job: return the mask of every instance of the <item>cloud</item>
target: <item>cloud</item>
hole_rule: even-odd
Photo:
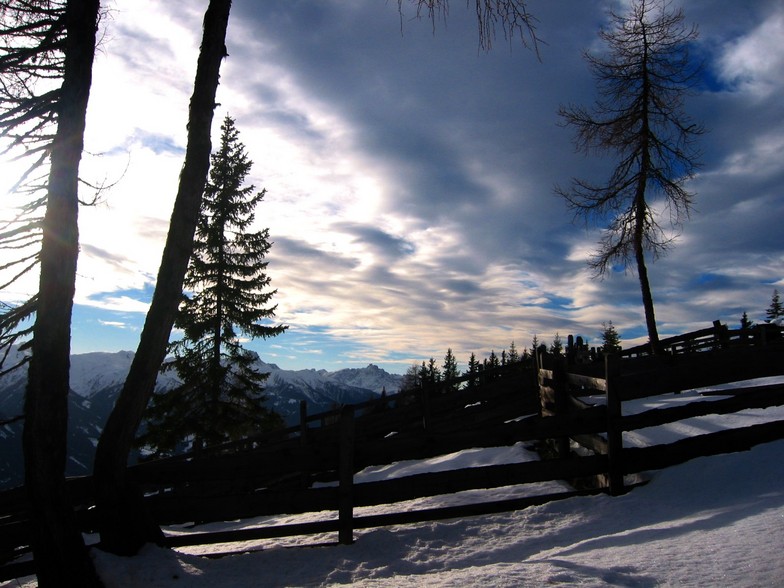
[[[637,274],[619,272],[594,280],[585,263],[599,239],[601,228],[578,224],[552,188],[573,178],[604,180],[612,160],[574,153],[569,130],[559,127],[556,113],[560,104],[592,104],[596,87],[580,51],[593,46],[611,3],[604,1],[531,3],[542,39],[540,57],[516,44],[497,43],[492,52],[479,52],[474,13],[455,2],[444,26],[398,16],[397,3],[268,0],[233,4],[213,135],[225,113],[233,115],[254,165],[248,181],[269,192],[257,210],[257,226],[270,228],[269,268],[279,320],[292,328],[262,348],[294,366],[318,357],[322,365],[391,361],[400,366],[453,349],[459,359],[516,342],[521,350],[536,332],[543,341],[572,332],[596,340],[602,323],[611,319],[627,343],[645,335]],[[765,0],[737,3],[707,0],[683,4],[687,20],[700,26],[699,53],[717,82],[686,101],[688,112],[710,130],[701,142],[703,167],[688,187],[696,193],[695,210],[670,253],[649,266],[662,335],[705,326],[715,319],[734,321],[743,308],[754,318],[769,304],[770,286],[784,280],[778,218],[782,218],[784,122],[779,97],[782,82],[781,2]],[[121,178],[98,207],[82,210],[79,301],[92,307],[144,312],[158,267],[179,176],[203,5],[152,0],[123,0],[107,25],[108,36],[96,63],[88,120],[88,151],[106,155],[82,161],[89,178]]]
[[[781,77],[781,73],[784,69],[784,9],[780,4],[773,9],[766,19],[753,29],[727,44],[718,60],[721,74],[726,81],[744,92],[763,98],[780,91],[784,82]]]

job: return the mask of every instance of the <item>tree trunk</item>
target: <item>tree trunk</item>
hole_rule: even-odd
[[[653,301],[644,254],[644,248],[643,241],[645,233],[645,222],[648,214],[648,210],[645,198],[646,189],[652,166],[650,150],[650,138],[652,134],[650,124],[650,109],[651,93],[650,74],[648,70],[648,42],[643,22],[643,48],[644,52],[642,65],[643,73],[641,128],[641,147],[642,157],[635,199],[635,223],[634,246],[635,255],[650,346],[652,355],[657,355],[659,348],[659,340],[655,317]]]
[[[652,355],[658,354],[659,349],[659,340],[655,317],[653,299],[644,255],[644,251],[642,241],[642,236],[636,237],[634,243],[636,262],[641,290],[646,323]],[[640,223],[638,216],[638,226]],[[637,214],[641,214],[639,210]]]
[[[135,554],[144,543],[159,540],[162,536],[161,531],[145,511],[140,493],[130,485],[126,475],[127,460],[144,411],[153,392],[159,369],[164,359],[171,330],[181,298],[184,278],[192,251],[194,234],[208,172],[211,147],[210,136],[221,62],[226,55],[225,40],[231,0],[210,0],[204,19],[202,40],[192,98],[190,103],[186,154],[154,294],[146,319],[138,348],[123,388],[99,441],[96,454],[94,477],[102,547],[117,554]]]
[[[26,486],[32,506],[33,528],[32,546],[40,586],[101,586],[87,552],[65,489],[65,481],[70,355],[70,329],[78,252],[78,176],[85,129],[85,119],[91,83],[99,0],[69,0],[65,8],[66,30],[64,72],[58,108],[57,130],[51,146],[51,161],[40,258],[41,262],[38,303],[25,403],[25,424],[23,436]]]

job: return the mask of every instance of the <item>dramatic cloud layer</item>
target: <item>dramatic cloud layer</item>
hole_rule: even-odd
[[[401,373],[413,361],[442,356],[450,346],[464,366],[472,350],[479,356],[515,343],[522,350],[536,333],[541,341],[574,332],[596,342],[603,321],[613,320],[626,343],[645,339],[637,276],[620,272],[595,281],[585,263],[601,233],[576,222],[552,188],[575,177],[601,179],[608,162],[574,153],[570,131],[557,125],[560,104],[592,104],[595,86],[580,52],[598,48],[596,31],[607,22],[607,9],[622,10],[622,3],[602,0],[529,3],[541,40],[537,53],[499,35],[490,52],[480,51],[474,12],[455,0],[446,19],[416,20],[413,3],[382,2],[331,0],[308,2],[235,0],[213,134],[225,113],[233,115],[253,162],[252,183],[269,191],[256,216],[274,241],[269,264],[280,321],[291,326],[285,335],[255,346],[265,359],[289,367],[338,367],[376,362]],[[716,318],[736,325],[743,311],[760,320],[775,288],[784,286],[782,241],[784,110],[780,97],[784,83],[784,6],[773,0],[732,3],[714,1],[683,3],[688,21],[698,24],[701,34],[695,53],[705,60],[705,81],[686,106],[711,131],[702,139],[703,167],[689,188],[697,193],[695,210],[669,254],[649,267],[662,335],[704,327]],[[90,106],[87,170],[95,180],[111,184],[99,206],[82,211],[82,242],[75,350],[134,348],[158,265],[184,149],[186,116],[205,1],[115,0],[97,64]]]

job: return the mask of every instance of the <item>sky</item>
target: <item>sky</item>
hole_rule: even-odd
[[[278,322],[289,327],[283,336],[246,345],[283,369],[363,367],[371,362],[397,374],[432,356],[440,362],[450,347],[463,370],[472,351],[480,358],[514,344],[521,351],[535,337],[544,342],[573,333],[599,344],[603,322],[612,321],[626,346],[647,340],[637,274],[620,270],[599,281],[585,264],[599,241],[601,228],[578,221],[553,189],[575,178],[603,180],[611,160],[575,152],[570,130],[559,125],[558,107],[571,104],[592,106],[596,88],[581,51],[600,48],[597,35],[611,9],[624,10],[619,0],[530,0],[527,7],[536,18],[537,52],[498,32],[490,51],[480,49],[475,14],[462,2],[454,0],[445,19],[417,19],[414,4],[389,0],[233,1],[213,130],[216,145],[223,117],[232,116],[254,165],[247,181],[268,192],[256,212],[258,228],[269,228],[272,245],[268,258]],[[648,265],[661,337],[707,327],[716,319],[737,327],[743,312],[760,322],[775,288],[784,289],[784,245],[781,240],[784,128],[784,4],[775,0],[675,2],[701,33],[693,52],[705,60],[704,82],[686,102],[687,113],[709,130],[699,141],[702,167],[687,187],[696,194],[694,210],[667,255]],[[186,121],[206,0],[108,0],[94,71],[81,176],[93,185],[104,185],[97,205],[80,209],[80,254],[72,334],[72,352],[135,350],[151,296],[184,155]],[[35,285],[30,279],[4,291],[3,300],[19,299]]]

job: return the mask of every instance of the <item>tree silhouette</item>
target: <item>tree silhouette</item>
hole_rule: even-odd
[[[56,131],[58,110],[63,91],[62,86],[53,87],[55,82],[64,78],[66,26],[66,1],[21,3],[8,0],[0,0],[0,136],[1,142],[0,155],[18,161],[23,161],[25,166],[11,191],[22,198],[17,213],[0,224],[0,247],[14,256],[1,266],[0,289],[5,290],[35,269],[39,265],[44,212],[47,202],[49,159]],[[9,371],[28,361],[30,356],[23,356],[20,364],[9,366],[5,364],[11,345],[20,344],[20,349],[29,348],[33,324],[22,326],[24,322],[34,316],[38,301],[37,293],[19,303],[4,304],[0,319],[0,345],[3,349],[3,369]]]
[[[615,353],[621,350],[621,338],[619,334],[611,321],[602,324],[603,330],[601,335],[602,341],[602,351],[605,353]]]
[[[26,167],[14,189],[27,198],[19,216],[0,229],[0,246],[20,252],[19,257],[0,268],[13,274],[3,281],[3,289],[40,264],[38,292],[19,306],[8,306],[0,319],[0,343],[7,346],[32,336],[25,346],[31,350],[24,409],[25,419],[23,437],[26,491],[32,506],[32,546],[40,585],[61,585],[65,577],[71,585],[92,586],[101,585],[86,551],[65,489],[64,474],[66,459],[67,404],[69,389],[70,327],[78,253],[78,184],[84,137],[87,105],[91,86],[99,8],[99,0],[0,2],[0,135],[4,140],[2,153],[26,160]],[[35,316],[33,327],[20,327],[23,320]]]
[[[774,290],[769,307],[766,310],[765,321],[769,323],[771,322],[775,322],[782,317],[784,317],[784,306],[781,302],[778,290]]]
[[[524,46],[530,46],[538,51],[538,40],[535,29],[536,19],[527,9],[527,0],[474,0],[474,8],[477,20],[479,43],[481,49],[490,50],[496,35],[496,28],[500,25],[505,39],[511,41],[516,35]],[[433,24],[434,29],[438,19],[448,15],[450,5],[449,0],[409,0],[415,5],[417,18],[426,14]],[[403,0],[398,0],[398,7],[402,20],[403,10]],[[470,7],[470,0],[466,0],[466,6]]]
[[[172,327],[182,295],[184,278],[192,251],[194,235],[209,168],[211,149],[210,135],[221,63],[226,54],[225,38],[232,0],[210,0],[204,19],[202,40],[188,116],[186,153],[154,293],[133,361],[123,387],[99,440],[94,465],[94,476],[101,542],[104,549],[119,554],[134,555],[144,543],[160,541],[162,534],[145,509],[140,493],[129,481],[126,474],[127,462],[137,429],[154,388],[159,369],[164,360]]]
[[[448,348],[447,352],[444,358],[444,362],[442,366],[442,377],[450,389],[454,389],[457,385],[450,384],[460,376],[457,364],[457,361],[453,353],[451,348]]]
[[[668,0],[634,0],[627,15],[612,14],[613,28],[599,34],[609,50],[605,54],[584,54],[596,80],[600,96],[591,112],[582,107],[562,107],[559,112],[564,124],[575,128],[577,149],[585,152],[606,151],[618,156],[617,162],[607,182],[600,184],[574,179],[570,190],[555,189],[585,221],[610,222],[589,265],[602,277],[615,262],[637,267],[648,333],[653,353],[657,351],[658,337],[653,301],[644,252],[649,250],[654,260],[665,252],[672,242],[650,205],[657,196],[663,197],[671,228],[679,228],[690,213],[693,195],[683,187],[698,167],[695,140],[705,129],[690,120],[683,110],[684,99],[694,84],[699,68],[689,56],[688,46],[697,38],[697,27],[686,27],[682,10],[671,11]]]
[[[468,369],[467,374],[473,376],[468,382],[468,387],[471,388],[476,387],[478,383],[475,376],[477,376],[479,372],[481,365],[479,361],[478,361],[474,352],[472,352],[469,359],[468,364]]]
[[[174,325],[184,331],[184,338],[170,345],[175,359],[165,367],[176,371],[184,385],[154,396],[148,411],[148,428],[140,443],[170,455],[185,437],[193,437],[194,449],[234,440],[282,424],[282,420],[264,406],[263,383],[269,374],[262,374],[253,366],[257,355],[243,348],[240,334],[252,339],[273,337],[283,332],[286,327],[265,325],[261,322],[274,316],[275,307],[266,307],[275,291],[267,291],[271,279],[265,274],[268,263],[265,259],[270,247],[268,230],[248,232],[255,219],[255,208],[261,201],[266,191],[254,193],[254,186],[242,186],[252,165],[232,118],[227,115],[223,123],[219,150],[214,154],[195,237],[194,250],[184,284],[194,294],[185,296]]]

